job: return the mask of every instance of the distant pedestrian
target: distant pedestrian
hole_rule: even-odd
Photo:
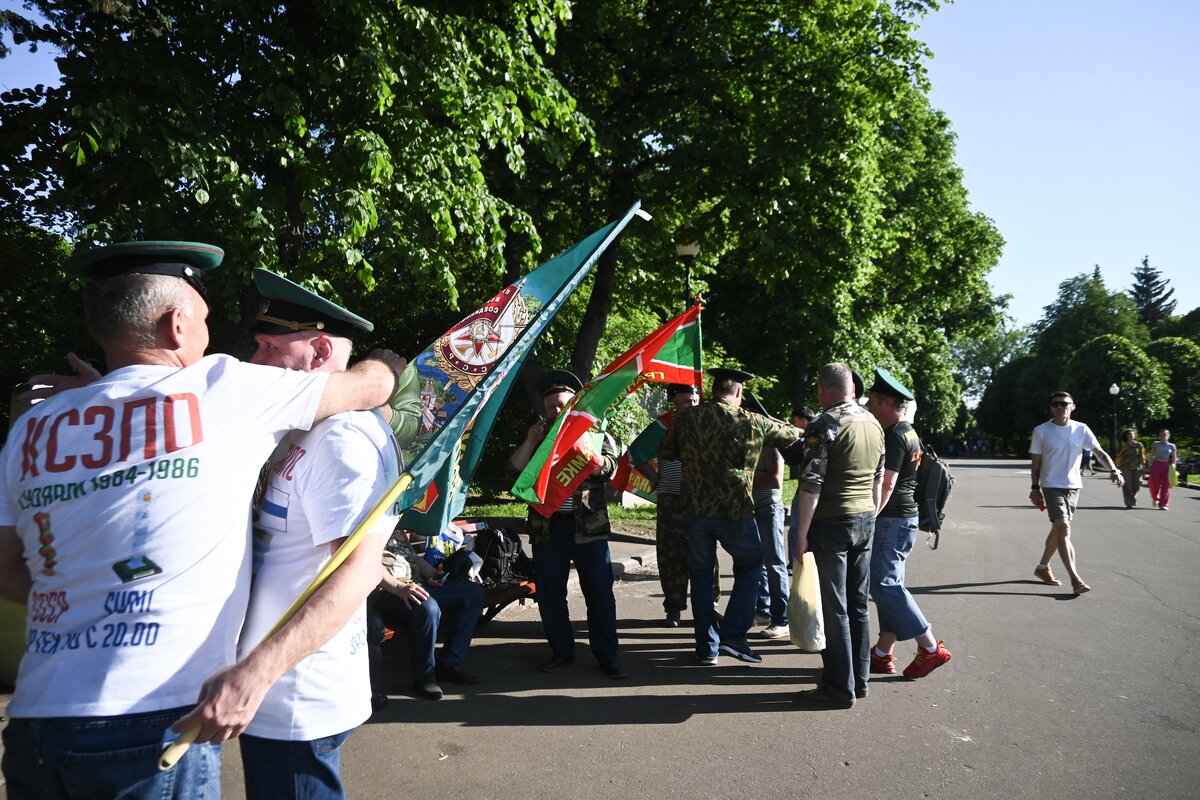
[[[1083,594],[1091,589],[1076,570],[1075,550],[1071,539],[1071,521],[1077,506],[1079,490],[1082,486],[1080,470],[1082,451],[1090,448],[1096,457],[1108,465],[1114,482],[1123,487],[1124,482],[1114,463],[1088,426],[1069,419],[1075,405],[1070,393],[1059,390],[1050,395],[1052,419],[1034,428],[1030,446],[1032,483],[1030,497],[1033,503],[1044,506],[1051,520],[1051,526],[1041,560],[1035,569],[1035,576],[1048,585],[1062,585],[1050,570],[1049,561],[1057,551],[1068,573],[1075,594]]]
[[[1170,467],[1177,461],[1177,450],[1176,445],[1170,442],[1170,430],[1164,429],[1159,432],[1158,440],[1151,445],[1150,449],[1151,461],[1149,477],[1149,489],[1153,504],[1161,510],[1167,510],[1170,496]]]
[[[1123,491],[1124,501],[1127,508],[1136,507],[1136,498],[1141,486],[1142,477],[1145,471],[1146,463],[1145,448],[1137,438],[1137,432],[1133,429],[1127,429],[1122,432],[1121,437],[1122,446],[1117,452],[1115,460],[1124,480]]]

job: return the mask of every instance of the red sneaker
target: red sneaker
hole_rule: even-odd
[[[935,669],[951,660],[952,655],[944,646],[943,641],[937,641],[937,651],[933,653],[926,652],[924,648],[918,646],[916,656],[909,666],[905,668],[903,673],[904,677],[911,679],[918,679],[926,676]]]
[[[877,656],[874,645],[870,649],[870,674],[893,674],[896,672],[894,655],[890,653],[883,657]]]

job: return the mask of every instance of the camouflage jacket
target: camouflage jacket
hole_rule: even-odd
[[[716,518],[743,520],[753,518],[754,508],[751,493],[755,468],[764,445],[771,445],[782,450],[798,440],[801,432],[789,423],[772,419],[736,406],[723,398],[689,408],[678,415],[674,424],[668,429],[659,450],[659,457],[683,461],[681,504],[684,514]]]

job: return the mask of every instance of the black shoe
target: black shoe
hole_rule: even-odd
[[[436,675],[439,680],[464,685],[477,685],[481,682],[478,677],[464,670],[460,665],[448,666],[438,664],[436,667]]]
[[[570,658],[558,655],[554,655],[540,666],[539,670],[544,673],[552,673],[556,672],[562,668],[573,664],[573,658]]]
[[[868,690],[855,690],[855,699],[865,699],[868,695]]]
[[[378,712],[383,710],[389,704],[389,697],[385,694],[377,694],[372,696],[371,701],[372,712]]]
[[[718,647],[720,652],[747,663],[761,663],[763,658],[748,647],[743,649],[735,647],[731,645],[722,644]]]
[[[606,662],[600,664],[601,671],[608,677],[615,680],[620,680],[628,678],[628,673],[622,669],[618,662],[614,661]]]
[[[677,611],[667,611],[666,613],[665,626],[673,628],[679,627],[681,618],[681,612]]]
[[[443,696],[443,691],[436,681],[433,672],[414,679],[413,688],[418,697],[430,700],[440,700]]]
[[[813,689],[799,692],[796,696],[796,700],[818,708],[833,710],[845,710],[854,707],[854,700],[840,700],[829,695],[824,687],[818,687]]]

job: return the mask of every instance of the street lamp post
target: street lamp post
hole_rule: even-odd
[[[1117,435],[1117,405],[1120,388],[1118,384],[1114,383],[1109,388],[1109,394],[1113,397],[1112,434],[1112,456],[1115,458],[1118,446]]]
[[[699,251],[699,246],[697,242],[693,242],[685,244],[677,244],[675,248],[677,255],[683,264],[685,269],[685,286],[684,309],[690,308],[693,302],[690,273],[691,275],[691,265]]]

